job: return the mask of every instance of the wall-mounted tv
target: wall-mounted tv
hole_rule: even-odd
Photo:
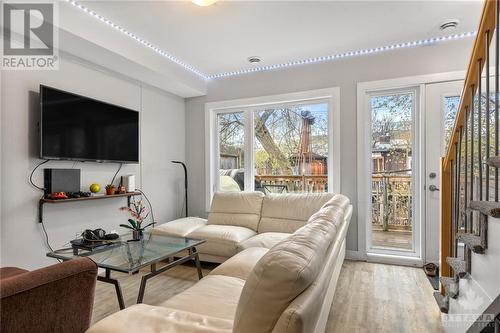
[[[41,106],[40,127],[40,158],[45,159],[52,159],[86,161],[134,163],[139,163],[139,113],[136,111],[42,85],[40,85],[40,102]]]

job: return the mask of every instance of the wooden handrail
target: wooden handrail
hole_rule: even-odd
[[[466,76],[460,99],[460,103],[457,115],[447,151],[441,162],[441,188],[440,211],[440,219],[441,223],[440,230],[440,268],[442,276],[451,276],[452,272],[451,268],[447,263],[446,258],[452,256],[452,245],[455,241],[455,236],[451,231],[453,224],[452,199],[453,182],[452,178],[453,172],[452,167],[460,137],[460,130],[467,127],[466,118],[467,110],[471,110],[474,102],[473,97],[476,93],[479,82],[485,63],[484,59],[487,45],[491,44],[495,29],[496,19],[496,5],[498,0],[485,0],[483,7],[479,28],[469,62]]]
[[[481,62],[481,68],[479,69],[477,65],[478,61],[484,58],[486,47],[486,40],[485,36],[487,31],[493,32],[495,25],[495,8],[496,0],[485,0],[483,7],[480,24],[468,66],[467,74],[465,80],[464,86],[461,93],[459,109],[452,134],[443,165],[448,172],[455,154],[455,143],[458,143],[459,137],[459,132],[460,128],[465,126],[466,106],[468,109],[471,104],[472,89],[477,90],[478,82],[478,70],[482,70],[484,66],[484,61]],[[494,33],[490,33],[488,43],[490,43]]]

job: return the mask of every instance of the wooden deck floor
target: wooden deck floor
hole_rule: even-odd
[[[411,232],[391,231],[373,230],[373,235],[372,242],[373,246],[388,247],[392,248],[401,249],[412,250],[412,236]]]
[[[441,332],[439,309],[433,299],[433,291],[422,270],[416,268],[349,261],[344,261],[333,304],[327,324],[326,333],[396,332],[401,333],[437,333]],[[149,280],[144,299],[144,303],[153,305],[158,304],[192,286],[197,280],[196,269],[188,264],[174,268]],[[93,316],[93,323],[117,311],[118,306],[113,285],[97,282]],[[121,281],[126,305],[129,306],[135,303],[140,282],[141,274],[131,275],[117,273],[113,275]],[[208,273],[214,266],[204,265],[204,274]]]

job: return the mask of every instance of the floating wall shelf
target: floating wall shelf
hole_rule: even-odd
[[[104,195],[96,195],[88,197],[73,198],[63,199],[49,199],[43,198],[39,200],[39,223],[43,223],[43,208],[44,204],[60,204],[73,202],[88,201],[104,199],[110,199],[123,197],[127,197],[127,204],[129,207],[131,197],[134,196],[141,195],[141,192],[129,192],[124,194]]]

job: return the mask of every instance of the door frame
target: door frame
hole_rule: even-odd
[[[461,79],[438,83],[431,83],[426,85],[426,107],[429,109],[439,107],[439,115],[427,115],[426,120],[426,171],[424,175],[427,189],[431,184],[440,187],[441,183],[441,176],[439,171],[441,166],[441,157],[446,152],[444,130],[445,132],[445,98],[455,96],[459,97],[465,80]],[[439,201],[441,197],[441,192],[433,192],[427,190],[425,194],[426,210],[426,234],[427,240],[426,249],[426,263],[431,262],[439,265],[439,252],[440,247],[439,240],[440,221],[434,216],[435,209],[439,209]],[[432,180],[429,176],[431,172],[437,173],[437,177]],[[440,142],[439,146],[435,144],[437,139]],[[434,136],[439,132],[439,137]]]
[[[371,177],[367,170],[371,170],[371,151],[370,147],[371,137],[371,115],[367,106],[369,94],[374,92],[409,89],[418,87],[419,97],[419,102],[417,114],[421,117],[416,122],[422,127],[425,123],[425,84],[434,83],[463,79],[466,71],[450,72],[406,77],[377,81],[361,82],[357,83],[357,195],[358,205],[357,209],[358,215],[357,225],[358,237],[358,251],[348,251],[348,257],[358,259],[384,263],[417,266],[422,266],[425,262],[425,223],[421,223],[424,219],[415,217],[415,226],[418,222],[420,238],[415,246],[415,256],[401,256],[390,253],[367,253],[367,240],[371,217]],[[422,187],[418,198],[420,202],[418,216],[425,216],[425,193]],[[425,172],[425,156],[417,162],[419,166],[419,173]],[[425,136],[421,134],[419,140],[420,147],[424,147],[423,145]],[[421,180],[416,186],[424,186]]]

